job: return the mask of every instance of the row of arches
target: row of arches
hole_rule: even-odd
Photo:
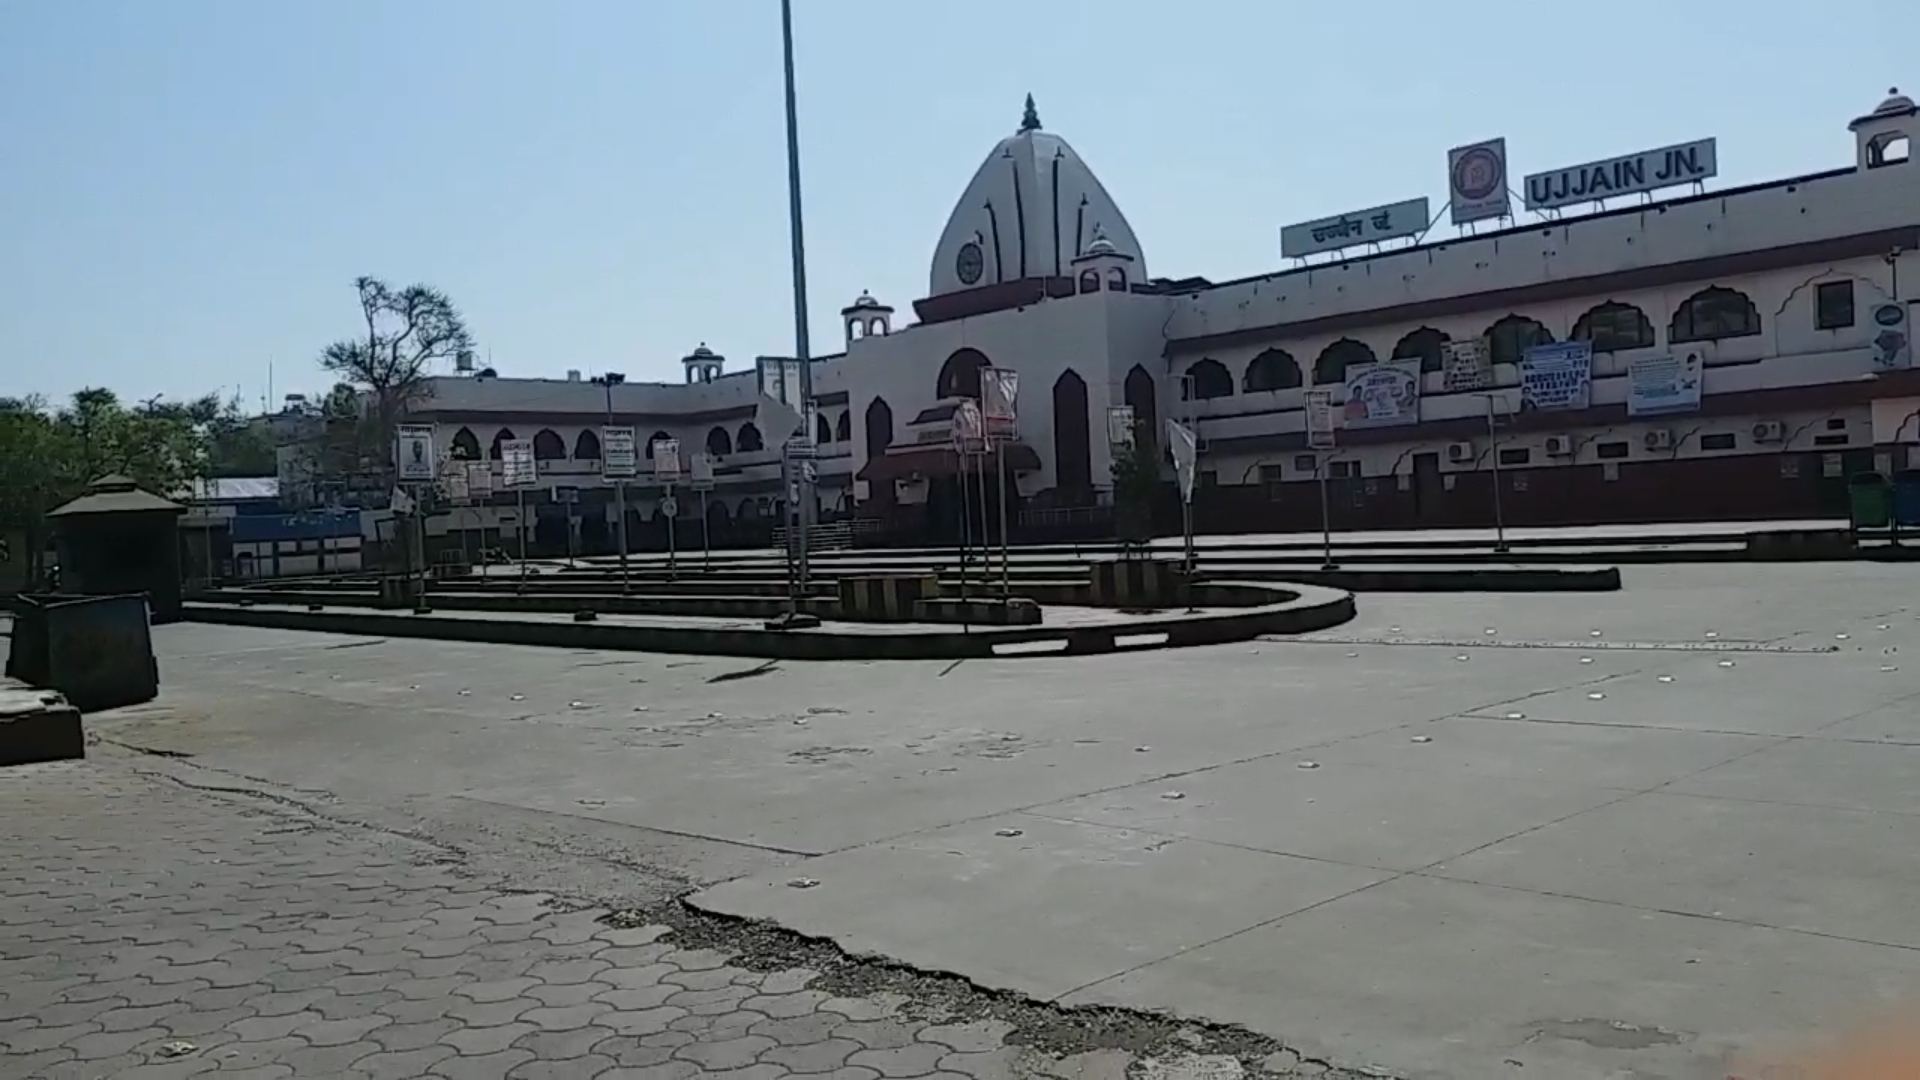
[[[1738,290],[1716,286],[1699,291],[1679,306],[1668,323],[1669,344],[1713,341],[1761,334],[1761,317],[1750,297]],[[1568,340],[1591,342],[1594,352],[1612,352],[1651,347],[1657,343],[1654,328],[1648,316],[1636,305],[1611,300],[1589,309],[1575,322]],[[1521,314],[1508,314],[1483,331],[1493,364],[1517,364],[1528,349],[1557,340],[1541,322]],[[1303,366],[1285,349],[1269,348],[1250,361],[1237,387],[1245,393],[1294,389],[1303,386]],[[1314,385],[1341,384],[1349,367],[1379,360],[1372,347],[1353,338],[1342,338],[1325,347],[1311,365]],[[1431,327],[1420,327],[1398,339],[1387,359],[1420,361],[1423,372],[1442,371],[1449,334]],[[1182,397],[1203,400],[1234,395],[1237,383],[1225,365],[1208,357],[1189,366],[1182,384]]]
[[[579,460],[599,460],[602,456],[601,440],[597,431],[585,428],[576,436],[570,453],[565,440],[550,428],[541,428],[532,437],[534,458],[540,461]],[[765,439],[756,424],[749,421],[732,430],[720,425],[709,428],[704,440],[704,451],[717,457],[738,453],[751,453],[765,449]],[[851,437],[851,413],[840,413],[837,423],[824,414],[817,414],[815,440],[822,445],[849,441]],[[451,456],[457,460],[481,460],[482,452],[478,439],[471,429],[463,426],[456,431],[450,446]],[[487,459],[500,460],[502,443],[518,438],[513,429],[504,427],[496,431],[486,452]],[[656,431],[645,440],[641,450],[647,459],[652,459],[654,441],[672,437],[666,431]]]

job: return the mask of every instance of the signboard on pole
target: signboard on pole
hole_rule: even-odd
[[[1311,390],[1304,393],[1305,419],[1308,448],[1315,450],[1332,450],[1336,443],[1332,391],[1320,390]]]
[[[490,463],[485,461],[469,461],[464,463],[467,473],[467,484],[471,498],[477,502],[489,500],[493,493],[493,477]]]
[[[1421,198],[1284,227],[1281,231],[1281,253],[1283,257],[1297,258],[1354,246],[1419,235],[1426,230],[1431,219],[1428,198]]]
[[[403,424],[396,428],[396,451],[397,477],[401,482],[416,483],[432,483],[437,477],[438,463],[433,446],[433,425]]]
[[[1350,428],[1381,427],[1418,424],[1419,418],[1422,361],[1418,360],[1399,360],[1349,366],[1345,373],[1345,425]]]
[[[651,445],[656,480],[663,484],[673,484],[678,482],[681,476],[680,445],[677,438],[655,439]]]
[[[511,439],[500,442],[503,486],[510,489],[524,489],[536,486],[538,481],[537,465],[531,439]]]
[[[1443,390],[1447,393],[1475,391],[1490,388],[1493,381],[1490,349],[1485,337],[1447,342],[1442,358]]]
[[[714,461],[711,453],[699,452],[690,456],[690,481],[692,489],[697,492],[712,491],[715,485]]]
[[[601,438],[603,478],[616,480],[636,477],[638,468],[637,455],[636,428],[629,426],[603,426]]]
[[[1448,156],[1449,186],[1449,203],[1452,223],[1457,226],[1481,220],[1510,217],[1510,204],[1506,165],[1506,150],[1504,137],[1453,149]]]
[[[1013,370],[988,366],[981,369],[981,404],[985,435],[989,438],[1012,439],[1017,431],[1017,411],[1018,373]]]
[[[441,473],[440,481],[449,501],[455,504],[465,504],[470,498],[467,463],[459,460],[450,460],[445,463]]]
[[[1194,431],[1173,418],[1166,421],[1168,448],[1172,457],[1183,502],[1191,502],[1197,474],[1197,438]]]
[[[1575,341],[1537,346],[1525,350],[1520,366],[1521,393],[1520,406],[1521,411],[1580,410],[1590,407],[1591,342]]]
[[[983,417],[980,408],[971,400],[962,400],[957,404],[951,418],[951,435],[956,451],[963,453],[977,451],[984,445],[985,433]]]
[[[1530,175],[1524,180],[1524,205],[1527,210],[1547,210],[1704,181],[1717,175],[1717,144],[1713,137],[1692,142]]]
[[[1628,366],[1628,386],[1627,413],[1632,417],[1694,412],[1700,408],[1703,376],[1701,358],[1698,352],[1691,352],[1682,357],[1671,354],[1633,359]]]

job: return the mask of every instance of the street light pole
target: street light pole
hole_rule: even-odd
[[[1496,528],[1496,541],[1494,552],[1503,554],[1509,551],[1504,531],[1504,521],[1501,490],[1502,482],[1497,435],[1494,400],[1495,395],[1489,394],[1485,396],[1487,406],[1487,426],[1489,437],[1489,453],[1492,459],[1493,508]]]
[[[798,402],[789,402],[802,418],[803,428],[811,423],[812,380],[808,318],[804,239],[791,0],[781,0],[781,10],[788,173],[795,355],[799,368]],[[799,622],[801,594],[806,591],[809,574],[810,525],[814,516],[814,464],[810,458],[793,464],[799,474],[792,480],[799,504],[792,516],[798,530],[796,586],[792,591],[793,606],[789,614],[789,624]],[[802,431],[803,439],[812,439],[811,429]],[[782,458],[792,458],[783,442]]]
[[[631,590],[629,572],[629,547],[626,508],[624,493],[625,483],[622,477],[613,477],[618,518],[617,529],[620,580],[623,594]],[[614,427],[613,387],[624,383],[623,373],[607,372],[593,380],[602,385],[605,391],[606,411],[606,428]],[[604,473],[604,457],[606,450],[603,430],[602,452]]]

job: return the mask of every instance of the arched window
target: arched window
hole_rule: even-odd
[[[962,348],[953,353],[942,366],[937,379],[936,398],[942,399],[958,397],[979,399],[981,392],[980,369],[992,365],[984,354],[972,348]]]
[[[827,444],[833,441],[832,424],[824,413],[816,413],[816,427],[815,440],[817,444]]]
[[[652,460],[655,456],[655,445],[658,441],[672,438],[669,434],[663,431],[656,431],[647,438],[643,451],[645,459]]]
[[[1495,364],[1519,364],[1528,348],[1555,342],[1553,336],[1543,325],[1534,319],[1516,314],[1510,314],[1493,323],[1485,333],[1490,361]]]
[[[492,460],[502,460],[502,443],[515,440],[517,437],[511,429],[503,428],[497,431],[490,446],[489,455]]]
[[[1756,307],[1743,292],[1714,285],[1695,294],[1677,308],[1670,325],[1669,344],[1710,341],[1761,334],[1761,321]]]
[[[1212,358],[1204,358],[1189,366],[1181,383],[1183,400],[1207,400],[1234,395],[1234,381],[1225,366]]]
[[[705,441],[706,452],[710,455],[716,457],[723,457],[733,452],[733,443],[732,438],[728,430],[720,426],[715,426],[707,433]]]
[[[1399,340],[1392,351],[1391,358],[1397,360],[1419,359],[1422,372],[1435,372],[1443,370],[1446,347],[1450,340],[1449,335],[1432,327],[1422,327],[1408,333]]]
[[[755,424],[750,421],[742,424],[738,430],[734,440],[735,449],[741,453],[757,452],[765,448],[761,433]]]
[[[1079,276],[1078,291],[1082,293],[1100,292],[1100,277],[1098,271],[1090,269],[1082,272]]]
[[[851,442],[851,410],[840,413],[835,423],[834,442]]]
[[[893,416],[889,405],[883,398],[875,397],[865,411],[864,423],[865,429],[866,453],[869,458],[879,457],[892,445],[894,437]]]
[[[567,456],[565,442],[553,430],[543,428],[533,437],[533,456],[538,461],[564,460]]]
[[[1269,348],[1260,353],[1250,362],[1243,379],[1243,385],[1246,392],[1276,391],[1299,388],[1302,384],[1302,375],[1298,364],[1288,351],[1276,348]]]
[[[1350,338],[1342,338],[1327,346],[1315,361],[1314,380],[1315,385],[1341,384],[1345,382],[1347,369],[1352,366],[1374,363],[1377,358],[1369,346]]]
[[[747,520],[757,519],[760,515],[758,501],[753,497],[744,498],[739,507],[738,517]]]
[[[599,460],[602,456],[601,442],[597,434],[591,429],[583,429],[576,439],[573,455],[575,460]]]
[[[1655,344],[1655,335],[1649,319],[1638,306],[1616,301],[1608,301],[1590,309],[1577,320],[1572,329],[1571,340],[1590,342],[1594,353],[1611,352],[1650,347]]]
[[[476,437],[470,429],[463,426],[454,435],[449,453],[453,458],[461,460],[480,460],[481,451]]]
[[[1125,270],[1119,267],[1113,267],[1108,270],[1108,291],[1124,291],[1128,288]]]

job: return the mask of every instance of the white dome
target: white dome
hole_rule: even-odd
[[[1021,131],[999,142],[971,180],[948,221],[936,247],[931,266],[929,296],[937,296],[1009,281],[1071,274],[1071,261],[1099,234],[1118,252],[1132,256],[1145,278],[1144,255],[1129,223],[1098,179],[1064,139],[1041,130],[1030,100]]]
[[[1889,96],[1874,110],[1874,115],[1901,115],[1911,113],[1916,110],[1916,104],[1913,99],[1899,92],[1897,87],[1888,89]]]

